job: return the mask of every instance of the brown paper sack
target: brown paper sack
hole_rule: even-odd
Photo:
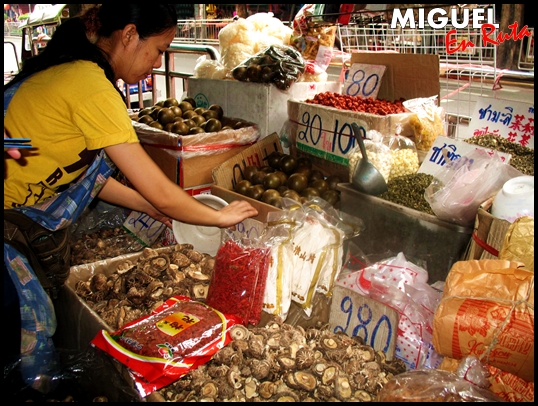
[[[515,220],[510,226],[505,235],[499,255],[499,259],[503,259],[511,261],[519,261],[525,263],[525,268],[534,272],[534,217],[524,216]]]
[[[522,268],[524,263],[502,260],[472,260],[455,262],[447,276],[443,296],[435,312],[433,323],[433,346],[440,355],[458,359],[471,354],[476,356],[483,362],[513,374],[529,382],[534,382],[534,273]]]

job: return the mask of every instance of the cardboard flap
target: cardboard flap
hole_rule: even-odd
[[[351,59],[351,64],[356,63],[361,63],[377,65],[383,65],[387,68],[384,74],[377,98],[391,101],[395,101],[404,98],[407,100],[419,97],[428,97],[436,95],[440,98],[440,67],[438,55],[416,54],[405,54],[376,52],[374,53],[353,53]]]

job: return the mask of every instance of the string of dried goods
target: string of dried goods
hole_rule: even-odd
[[[297,402],[372,401],[392,376],[405,372],[406,368],[402,361],[396,358],[387,362],[384,351],[376,351],[359,337],[350,337],[342,333],[332,333],[327,326],[320,325],[306,329],[283,323],[280,318],[275,317],[263,327],[246,328],[240,325],[234,326],[230,331],[232,342],[217,352],[211,361],[191,371],[178,381],[157,392],[167,401],[183,402],[190,401],[293,401]]]
[[[108,275],[101,273],[95,273],[89,280],[76,282],[75,292],[86,301],[87,305],[97,313],[105,323],[113,329],[117,329],[127,323],[150,313],[170,297],[180,295],[203,301],[207,295],[210,280],[214,266],[214,258],[207,254],[203,254],[193,249],[192,244],[177,244],[170,253],[161,252],[148,248],[144,249],[136,262],[130,260],[126,260],[118,265],[114,271]]]

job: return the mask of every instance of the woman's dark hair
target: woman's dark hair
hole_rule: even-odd
[[[128,24],[134,24],[141,40],[159,34],[173,27],[177,27],[177,12],[174,5],[168,4],[155,3],[150,6],[143,4],[125,4],[113,2],[92,7],[79,16],[74,17],[59,25],[48,44],[41,53],[25,61],[20,72],[8,83],[4,85],[4,91],[14,84],[36,73],[60,64],[81,60],[94,62],[104,70],[106,76],[117,89],[113,71],[105,53],[88,39],[89,36],[110,37],[114,31],[122,29]]]

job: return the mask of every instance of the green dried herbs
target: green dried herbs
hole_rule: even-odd
[[[521,172],[526,175],[534,176],[534,149],[525,147],[518,143],[512,142],[500,136],[491,134],[486,134],[477,136],[466,139],[464,141],[471,144],[480,146],[485,148],[492,149],[502,152],[511,154],[510,165]]]
[[[426,188],[430,185],[433,180],[433,176],[428,174],[420,173],[417,173],[393,178],[387,183],[388,191],[380,195],[379,197],[385,200],[419,211],[429,214],[434,215],[429,203],[425,200],[424,196]]]

